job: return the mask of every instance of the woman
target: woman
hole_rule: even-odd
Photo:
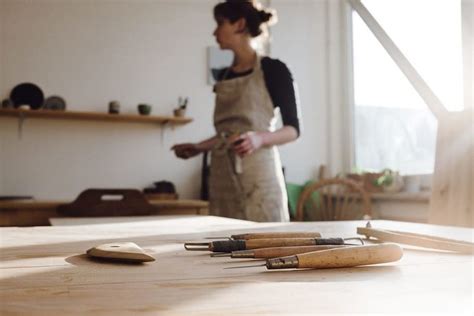
[[[214,121],[216,136],[198,143],[179,144],[172,147],[178,157],[185,159],[196,156],[200,153],[211,150],[211,166],[209,183],[210,213],[214,215],[262,222],[269,221],[289,221],[286,191],[280,159],[276,146],[297,140],[299,133],[299,121],[295,93],[292,76],[285,64],[278,60],[259,56],[251,45],[252,39],[262,34],[262,28],[273,17],[272,13],[259,9],[250,1],[228,0],[215,6],[214,15],[217,25],[214,35],[221,49],[231,49],[234,54],[234,61],[231,67],[223,69],[218,76],[214,90],[216,94]],[[277,109],[282,113],[283,127],[275,131],[274,127]]]

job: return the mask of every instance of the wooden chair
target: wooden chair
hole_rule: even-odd
[[[370,196],[368,192],[363,189],[362,185],[350,179],[334,178],[330,179],[324,179],[310,185],[305,188],[298,199],[295,221],[303,221],[306,215],[311,215],[311,220],[317,221],[340,220],[351,220],[372,219],[372,209]]]

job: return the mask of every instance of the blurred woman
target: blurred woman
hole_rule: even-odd
[[[253,1],[235,0],[228,0],[215,6],[214,15],[217,25],[214,35],[221,49],[231,50],[234,54],[234,60],[231,66],[220,70],[214,90],[216,97],[214,115],[215,136],[201,142],[178,144],[172,147],[178,157],[186,159],[211,150],[211,166],[209,183],[210,213],[214,215],[263,222],[271,221],[282,222],[289,220],[286,189],[279,154],[276,146],[291,142],[298,138],[300,131],[298,109],[292,75],[284,63],[276,59],[260,56],[251,45],[252,40],[262,34],[263,30],[270,21],[275,19],[274,12],[261,9]],[[276,130],[275,125],[278,109],[282,114],[283,127]]]

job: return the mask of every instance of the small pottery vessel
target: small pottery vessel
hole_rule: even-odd
[[[150,115],[150,114],[152,110],[152,106],[147,104],[139,104],[138,107],[138,111],[140,115]]]
[[[177,117],[184,117],[185,115],[186,109],[180,108],[176,108],[178,109],[174,109],[174,116]]]

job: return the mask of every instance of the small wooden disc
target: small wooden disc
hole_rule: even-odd
[[[136,262],[148,262],[155,261],[155,258],[145,253],[145,251],[133,242],[126,242],[122,243],[114,243],[104,244],[94,247],[90,249],[86,252],[88,256],[100,258],[111,259],[119,261]]]

